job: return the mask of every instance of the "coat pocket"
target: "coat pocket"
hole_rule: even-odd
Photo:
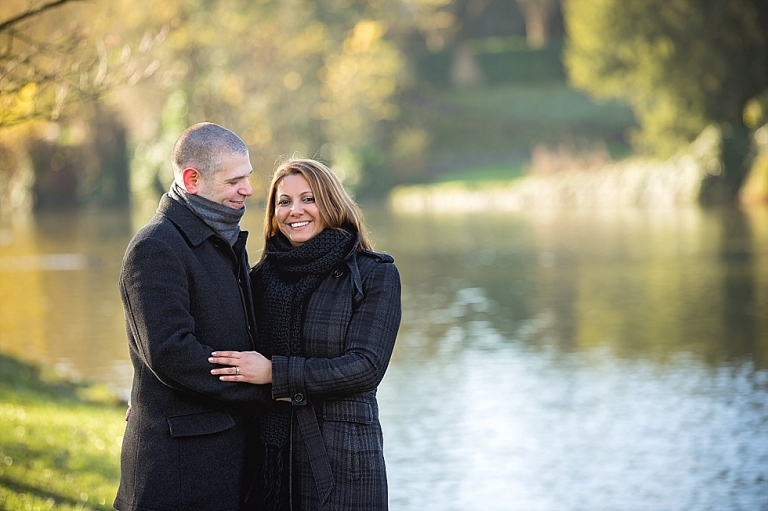
[[[329,400],[322,403],[322,415],[321,430],[333,472],[339,481],[359,481],[375,474],[378,467],[378,459],[382,456],[380,452],[381,438],[375,405],[361,398],[356,399]]]
[[[218,433],[234,427],[235,423],[229,412],[222,410],[209,411],[171,417],[167,418],[171,436],[174,437],[182,437],[197,436]]]
[[[350,422],[362,424],[372,424],[375,420],[375,415],[374,410],[371,404],[365,401],[357,400],[329,400],[322,403],[322,417],[324,421],[331,421]]]

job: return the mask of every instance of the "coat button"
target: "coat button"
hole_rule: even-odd
[[[304,397],[302,393],[297,393],[293,396],[293,400],[296,402],[300,403],[304,401]]]
[[[336,268],[332,273],[332,277],[337,278],[341,277],[343,274],[344,273],[342,269]]]

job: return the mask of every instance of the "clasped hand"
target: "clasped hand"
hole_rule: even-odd
[[[271,361],[256,351],[217,351],[212,353],[208,361],[214,364],[228,367],[220,367],[211,370],[211,374],[218,375],[220,380],[232,382],[246,382],[256,384],[268,384],[272,382],[272,366]]]

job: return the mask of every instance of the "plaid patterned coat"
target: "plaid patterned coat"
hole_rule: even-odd
[[[376,392],[388,366],[401,320],[400,278],[392,257],[386,254],[355,250],[321,282],[308,301],[303,328],[304,357],[273,356],[273,398],[291,397],[294,411],[291,444],[291,501],[293,510],[352,511],[387,510],[387,484]]]

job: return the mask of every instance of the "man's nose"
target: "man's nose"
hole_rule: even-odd
[[[246,197],[249,197],[253,195],[253,189],[249,181],[246,181],[239,191],[240,194]]]

